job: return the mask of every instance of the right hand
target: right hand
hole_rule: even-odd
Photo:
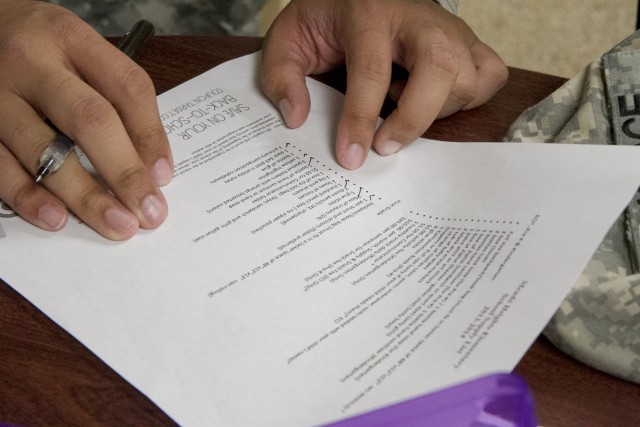
[[[475,108],[490,99],[507,81],[508,73],[506,65],[491,48],[479,40],[468,25],[435,2],[426,0],[292,0],[274,21],[263,43],[262,87],[266,95],[281,112],[287,125],[292,128],[299,127],[307,118],[311,102],[305,82],[306,75],[323,73],[342,65],[346,66],[346,91],[335,143],[336,160],[346,169],[357,169],[362,165],[372,146],[381,155],[393,154],[422,135],[435,119],[445,117],[457,111]],[[387,93],[396,101],[396,108],[377,129],[378,117]],[[408,81],[391,82],[392,62],[402,66],[409,72]]]
[[[167,204],[158,186],[170,183],[173,173],[173,161],[166,135],[159,117],[154,86],[145,71],[70,11],[41,1],[0,0],[0,198],[27,221],[45,230],[54,231],[62,229],[68,220],[67,208],[100,234],[112,240],[122,240],[132,237],[139,227],[150,229],[158,227],[167,216]],[[44,178],[39,185],[34,182],[40,155],[54,136],[54,131],[43,121],[45,117],[71,138],[85,153],[106,185],[102,185],[84,169],[75,155],[70,156],[58,171]]]

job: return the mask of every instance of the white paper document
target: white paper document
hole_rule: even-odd
[[[333,156],[334,133],[343,95],[310,79],[312,111],[306,124],[297,130],[286,129],[274,108],[261,94],[256,81],[258,53],[222,65],[158,97],[160,112],[172,145],[176,167],[174,182],[163,189],[171,209],[167,222],[155,231],[142,231],[128,242],[109,242],[75,220],[59,233],[46,233],[5,212],[0,219],[0,277],[89,348],[181,425],[296,426],[326,423],[498,371],[510,371],[530,346],[577,278],[604,235],[640,185],[640,150],[634,147],[488,143],[456,143],[419,140],[396,155],[383,158],[372,152],[362,169],[351,173],[338,166]]]

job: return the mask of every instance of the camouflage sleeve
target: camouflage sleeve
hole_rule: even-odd
[[[444,8],[448,11],[452,13],[457,15],[457,11],[460,0],[436,0],[437,4],[438,3]]]
[[[124,34],[136,21],[143,18],[153,22],[156,28],[156,34],[164,34],[215,35],[220,34],[257,35],[258,15],[266,0],[235,0],[231,1],[209,0],[106,0],[98,1],[76,0],[48,0],[48,1],[65,7],[78,15],[104,36],[116,36]]]
[[[640,383],[640,266],[640,189],[623,213],[613,225],[567,297],[546,327],[545,334],[558,348],[588,365],[628,380]],[[506,141],[544,143],[640,145],[640,31],[633,34],[586,68],[547,98],[523,113],[511,127],[507,136]]]
[[[48,0],[49,2],[63,6],[78,15],[104,36],[116,36],[124,34],[137,20],[144,18],[154,23],[157,34],[169,35],[173,34],[206,35],[231,34],[236,35],[257,35],[259,31],[259,14],[267,0],[235,0],[231,1],[209,0],[108,0],[98,1],[76,0]],[[459,0],[436,0],[449,12],[456,14]]]

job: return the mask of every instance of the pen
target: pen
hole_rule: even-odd
[[[46,149],[42,153],[35,181],[37,184],[44,177],[60,168],[71,152],[74,148],[75,144],[70,138],[56,128],[50,121],[46,121],[56,132],[56,136]],[[146,42],[154,33],[154,28],[153,24],[146,20],[141,20],[136,22],[132,28],[125,35],[119,42],[117,46],[124,54],[133,59],[137,54]]]

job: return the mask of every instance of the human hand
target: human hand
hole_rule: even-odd
[[[346,63],[347,87],[336,139],[336,156],[339,163],[347,169],[357,169],[362,165],[371,146],[381,155],[391,155],[423,134],[436,118],[444,117],[457,111],[477,107],[492,97],[506,82],[508,75],[507,68],[495,52],[479,40],[463,21],[430,0],[292,0],[276,19],[268,32],[263,45],[262,86],[266,95],[280,110],[287,125],[292,128],[301,126],[309,114],[310,100],[303,76],[325,72]],[[376,131],[375,127],[387,91],[397,103],[397,107]],[[407,82],[391,83],[392,62],[402,66],[410,73]]]
[[[53,231],[61,229],[67,222],[67,207],[97,232],[112,240],[122,240],[133,236],[139,227],[150,229],[158,227],[167,216],[167,204],[158,186],[171,182],[173,171],[173,162],[167,138],[159,117],[153,84],[144,70],[123,54],[75,15],[63,8],[39,1],[24,1],[0,0],[0,198],[26,220],[43,229]],[[40,156],[54,136],[54,131],[43,121],[45,116],[83,150],[108,188],[101,184],[85,170],[73,153],[58,171],[44,178],[39,185],[34,182]]]

